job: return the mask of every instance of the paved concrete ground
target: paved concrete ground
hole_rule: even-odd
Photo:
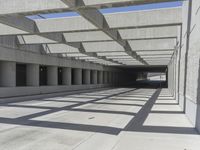
[[[86,150],[170,150],[199,150],[200,141],[200,137],[180,109],[177,103],[170,95],[167,89],[158,90],[154,89],[144,89],[122,88],[101,91],[58,97],[8,103],[1,104],[0,109],[0,150]]]

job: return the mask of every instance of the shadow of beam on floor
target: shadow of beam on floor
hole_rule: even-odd
[[[140,110],[137,114],[127,125],[124,130],[127,131],[131,131],[136,129],[142,126],[148,115],[150,113],[153,106],[159,95],[161,91],[161,89],[157,89],[151,97],[146,103]]]
[[[95,132],[109,134],[114,135],[118,135],[121,131],[123,129],[119,128],[112,127],[106,126],[91,125],[81,124],[67,123],[55,122],[43,121],[29,120],[23,120],[23,121],[18,119],[0,118],[0,122],[5,124],[9,124],[29,126],[36,127],[47,128],[60,129],[71,130],[80,131]]]

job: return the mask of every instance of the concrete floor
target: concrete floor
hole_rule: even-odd
[[[154,89],[144,89],[122,88],[93,92],[50,98],[25,101],[0,104],[0,150],[86,150],[170,150],[199,150],[200,144],[200,137],[180,109],[177,103],[170,95],[167,89],[158,90]]]

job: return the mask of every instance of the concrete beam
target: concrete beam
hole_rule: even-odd
[[[126,53],[136,59],[142,63],[146,65],[148,65],[142,58],[132,51],[130,46],[128,42],[127,41],[122,39],[118,31],[113,29],[111,30],[103,14],[100,13],[98,9],[94,8],[86,8],[88,9],[82,8],[78,8],[80,9],[75,9],[73,10],[79,13],[79,14],[95,26],[106,34],[123,47],[124,47]],[[73,7],[74,3],[73,4],[72,6],[71,1],[72,0],[61,0],[68,5]],[[84,2],[83,0],[79,0],[82,5],[84,6]]]

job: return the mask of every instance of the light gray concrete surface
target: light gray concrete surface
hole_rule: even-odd
[[[90,78],[91,76],[91,71],[89,70],[85,70],[87,69],[83,70],[82,74],[83,72],[83,84],[91,84]]]
[[[200,130],[199,127],[199,119],[200,121],[199,112],[199,76],[200,78],[199,69],[200,64],[199,59],[200,57],[199,52],[200,46],[199,42],[200,36],[199,36],[200,31],[199,29],[200,25],[199,18],[198,20],[200,13],[199,9],[200,7],[200,1],[196,0],[193,0],[189,1],[184,1],[183,4],[183,15],[182,13],[183,18],[182,33],[181,45],[180,70],[179,80],[178,95],[180,105],[185,112],[192,124],[197,126],[197,129]]]
[[[27,86],[39,86],[39,65],[37,64],[28,64],[26,70],[27,68],[27,75],[26,73],[27,79],[26,78],[27,81]]]
[[[44,150],[110,150],[132,150],[133,148],[136,150],[169,150],[182,150],[186,149],[190,150],[199,150],[200,137],[195,130],[193,125],[189,122],[176,101],[167,89],[145,89],[123,88],[117,88],[113,89],[101,90],[94,92],[88,92],[71,95],[40,99],[36,99],[14,102],[5,102],[0,105],[0,150],[33,150],[37,149]]]
[[[47,69],[47,84],[51,86],[55,86],[58,85],[58,68],[55,66],[48,66]]]
[[[73,76],[74,80],[74,84],[77,85],[81,85],[82,83],[82,69],[78,68],[75,68],[74,71],[73,75],[74,77]]]
[[[67,67],[63,68],[63,76],[62,74],[63,78],[63,84],[66,85],[71,85],[71,68],[65,68]]]
[[[8,61],[6,62],[0,62],[0,70],[1,74],[0,79],[0,86],[9,87],[15,87],[16,85],[16,63],[14,62]]]

